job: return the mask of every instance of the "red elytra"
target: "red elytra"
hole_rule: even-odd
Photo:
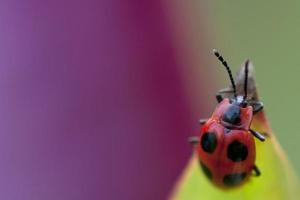
[[[203,126],[200,131],[200,138],[192,138],[191,142],[197,144],[197,150],[201,167],[205,175],[217,186],[224,188],[229,188],[242,185],[249,178],[253,170],[258,177],[260,175],[260,171],[255,164],[256,153],[254,137],[255,137],[261,141],[265,140],[264,136],[250,128],[253,116],[255,114],[263,109],[263,105],[260,101],[247,100],[248,80],[248,70],[249,60],[246,61],[245,68],[244,96],[238,96],[236,92],[236,87],[229,67],[223,57],[214,49],[214,53],[226,68],[230,78],[232,86],[232,90],[220,92],[216,96],[219,103],[212,115],[208,120],[200,120],[200,122]],[[233,93],[233,98],[223,98],[222,93]]]
[[[201,129],[200,134],[200,141],[197,147],[197,150],[202,167],[210,180],[218,186],[225,187],[229,187],[239,185],[246,181],[255,166],[255,144],[254,139],[249,130],[252,119],[253,111],[252,106],[248,106],[245,108],[241,108],[241,122],[239,127],[229,127],[227,123],[222,120],[223,115],[230,107],[229,99],[224,99],[216,108],[212,116]],[[216,143],[215,147],[208,147],[210,151],[206,151],[203,147],[203,143],[211,141],[204,141],[203,136],[208,133],[215,134],[216,139]],[[239,144],[238,142],[243,145],[236,146],[237,150],[241,150],[240,146],[244,145],[244,152],[235,152],[236,159],[230,159],[229,145],[232,144]]]

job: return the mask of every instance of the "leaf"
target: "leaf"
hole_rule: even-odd
[[[300,199],[300,186],[299,181],[290,163],[272,131],[264,112],[264,111],[254,115],[251,128],[262,133],[267,133],[266,141],[262,142],[255,140],[256,146],[256,163],[262,172],[261,176],[257,177],[253,176],[245,184],[233,189],[220,189],[215,186],[205,177],[200,168],[196,153],[194,153],[178,181],[170,198],[170,200],[231,200],[264,200],[268,199],[277,200],[293,200]],[[253,67],[251,63],[249,66],[248,93],[249,100],[258,100],[258,97],[253,72]],[[237,87],[237,92],[239,95],[243,95],[244,79],[244,67],[242,66],[235,80]],[[226,98],[232,96],[229,93],[224,95]]]

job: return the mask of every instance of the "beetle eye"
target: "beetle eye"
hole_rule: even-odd
[[[240,107],[236,105],[231,105],[228,109],[224,114],[222,120],[228,123],[237,125],[238,124],[241,122],[240,115]]]

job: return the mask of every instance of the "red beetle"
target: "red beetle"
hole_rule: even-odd
[[[197,151],[199,158],[201,167],[205,175],[216,185],[223,188],[227,188],[241,185],[243,183],[249,178],[253,170],[258,177],[260,175],[260,171],[255,164],[255,159],[256,155],[255,144],[253,136],[257,138],[261,141],[265,140],[264,136],[258,132],[250,129],[251,122],[254,114],[262,110],[264,105],[260,102],[255,102],[247,100],[248,67],[250,61],[246,61],[245,66],[245,72],[244,95],[240,96],[237,95],[235,83],[233,79],[231,71],[227,63],[219,53],[214,49],[214,53],[226,68],[231,81],[232,87],[233,98],[230,99],[222,97],[222,93],[217,94],[216,98],[219,103],[212,115],[208,120],[200,120],[200,123],[203,125],[200,131],[200,138],[191,138],[191,142],[197,145]]]

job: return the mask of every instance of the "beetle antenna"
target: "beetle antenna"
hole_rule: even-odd
[[[231,70],[227,63],[224,59],[219,53],[216,49],[213,49],[214,54],[225,67],[229,75],[229,76],[232,86],[234,94],[235,99],[237,97],[236,90],[235,82],[234,81]]]
[[[247,97],[248,82],[248,70],[249,60],[247,60],[245,64],[245,78],[244,89],[244,93],[243,102],[246,101]]]

